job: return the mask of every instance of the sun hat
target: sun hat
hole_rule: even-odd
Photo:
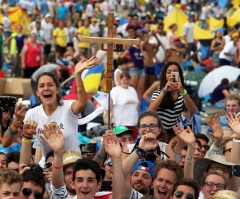
[[[196,161],[194,165],[194,170],[193,172],[194,180],[198,182],[199,186],[201,181],[201,180],[204,175],[204,173],[209,166],[213,163],[215,162],[223,165],[232,166],[236,164],[230,162],[229,163],[225,157],[226,156],[218,155],[220,154],[215,154],[207,158],[201,158]]]
[[[70,150],[66,151],[63,155],[63,166],[65,167],[74,163],[79,159],[82,159],[82,156],[80,152],[73,150]]]
[[[132,173],[136,171],[137,170],[142,170],[147,171],[151,176],[153,180],[154,178],[154,172],[155,164],[150,161],[144,160],[138,160],[134,167],[133,166]]]
[[[134,130],[129,129],[125,126],[121,125],[119,125],[113,128],[113,132],[117,135],[119,135],[123,133],[128,133],[133,134],[134,132]]]
[[[228,190],[221,190],[217,192],[216,192],[214,196],[210,197],[210,199],[240,199],[240,197],[236,192]]]

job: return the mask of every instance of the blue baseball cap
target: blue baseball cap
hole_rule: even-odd
[[[188,18],[194,18],[194,15],[192,14],[188,14]]]
[[[149,173],[152,177],[153,180],[154,178],[154,172],[155,164],[149,161],[144,160],[141,160],[137,161],[137,162],[132,170],[132,173],[136,171],[137,170],[143,170],[149,172]]]

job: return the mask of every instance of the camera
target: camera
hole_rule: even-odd
[[[156,155],[154,154],[154,150],[149,150],[151,151],[146,151],[146,152],[144,156],[145,160],[150,161],[154,163],[156,159]]]
[[[20,108],[22,108],[24,106],[27,108],[31,106],[31,102],[28,100],[24,100],[23,102],[22,98],[19,98],[18,101],[18,103],[21,103]]]
[[[178,82],[179,73],[177,72],[171,72],[171,76],[172,76],[171,82]]]
[[[31,163],[32,164],[28,164],[27,167],[30,167],[30,170],[33,171],[43,174],[43,170],[40,166],[39,164]]]
[[[11,108],[13,108],[14,110],[16,102],[16,97],[2,96],[0,96],[0,109],[4,112],[9,112],[7,111]]]
[[[80,149],[83,154],[86,153],[96,153],[96,143],[89,143],[87,144],[80,144]]]

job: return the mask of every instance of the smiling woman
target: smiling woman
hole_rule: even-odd
[[[56,130],[60,129],[63,133],[65,140],[65,151],[72,149],[80,152],[78,138],[78,119],[80,116],[79,114],[86,108],[87,102],[86,94],[80,73],[84,70],[92,67],[96,64],[97,58],[93,57],[88,60],[84,59],[79,62],[75,67],[75,71],[77,87],[77,92],[78,100],[61,100],[60,91],[60,87],[59,83],[54,75],[50,73],[44,73],[40,75],[37,79],[36,84],[36,94],[38,99],[41,103],[41,105],[27,111],[24,121],[33,120],[37,122],[37,128],[36,128],[38,139],[41,134],[41,132],[49,130],[44,127],[44,124],[51,126]],[[51,151],[50,147],[41,139],[36,140],[38,141],[42,148],[42,158],[40,162],[40,166],[44,166],[45,158],[47,153]],[[12,143],[15,137],[10,136],[7,132],[6,134],[5,140],[11,140]],[[22,132],[18,132],[19,135]]]

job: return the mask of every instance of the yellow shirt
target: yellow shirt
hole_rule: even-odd
[[[82,48],[89,48],[89,43],[85,43],[81,42],[81,38],[84,37],[89,37],[90,35],[90,28],[89,27],[87,28],[83,26],[81,27],[77,30],[77,32],[80,36],[80,40],[79,47]]]
[[[67,35],[65,30],[64,29],[56,28],[53,33],[53,35],[55,38],[57,42],[57,46],[58,45],[62,47],[66,47],[67,45]]]

